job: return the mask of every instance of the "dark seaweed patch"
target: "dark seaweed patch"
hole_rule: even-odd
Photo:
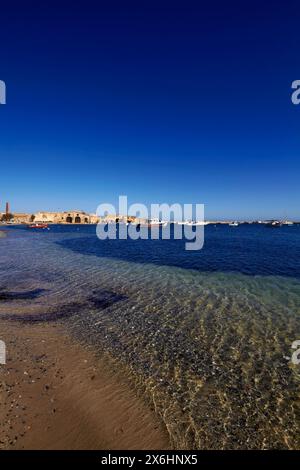
[[[38,297],[44,292],[47,291],[44,289],[35,289],[33,290],[21,292],[7,291],[0,291],[0,301],[23,300],[32,300]]]
[[[96,309],[105,309],[113,305],[118,302],[123,301],[128,299],[128,297],[124,295],[115,293],[110,291],[99,291],[101,292],[94,291],[94,295],[90,297],[87,299],[90,304]]]
[[[62,305],[56,308],[53,308],[47,312],[44,312],[32,314],[11,314],[1,315],[1,319],[26,323],[48,322],[59,321],[57,320],[68,318],[74,315],[77,315],[85,311],[96,310],[103,310],[111,306],[117,302],[128,299],[126,296],[109,291],[101,291],[99,292],[95,291],[93,296],[90,297],[83,302],[74,302]]]
[[[59,312],[57,309],[53,309],[45,313],[27,314],[14,314],[4,315],[0,317],[5,320],[21,322],[25,323],[42,322],[49,322],[56,321],[63,318],[67,318],[73,315],[79,313],[83,309],[84,305],[80,303],[73,303],[63,305],[59,307]]]

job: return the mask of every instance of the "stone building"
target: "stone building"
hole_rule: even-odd
[[[137,222],[136,216],[112,215],[108,215],[101,217],[95,214],[90,214],[80,210],[72,210],[70,211],[59,212],[41,211],[34,214],[28,213],[14,213],[11,223],[18,224],[44,223],[49,224],[96,224],[100,222],[103,223],[115,223]],[[0,214],[0,222],[2,217],[5,213]],[[139,220],[140,224],[141,220]]]
[[[27,224],[31,222],[32,222],[32,218],[33,216],[32,214],[24,213],[15,213],[10,215],[13,217],[9,219],[9,223],[20,224]],[[4,223],[6,222],[5,217],[6,219],[6,214],[5,212],[1,212],[0,215],[0,222],[1,220],[3,224]]]
[[[14,213],[13,216],[13,223],[20,224],[27,224],[31,222],[32,222],[34,215],[25,213]]]
[[[97,223],[99,219],[96,215],[91,215],[83,211],[77,210],[72,211],[56,212],[39,212],[35,214],[34,223],[44,223],[65,224],[86,224]]]

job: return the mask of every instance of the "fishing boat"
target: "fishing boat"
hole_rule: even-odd
[[[207,222],[201,221],[192,221],[192,224],[190,225],[197,226],[203,226],[207,225]]]
[[[272,221],[271,221],[267,223],[266,222],[266,227],[269,228],[278,228],[282,227],[283,223],[279,221],[274,220]]]
[[[231,223],[228,225],[231,227],[238,227],[239,225],[240,224],[236,221]]]
[[[150,228],[153,227],[160,228],[158,227],[163,227],[167,226],[168,222],[164,221],[160,221],[159,219],[151,219],[148,224],[148,225]]]
[[[138,227],[139,228],[156,228],[165,227],[169,224],[168,223],[167,221],[161,221],[157,219],[152,219],[147,221],[141,222],[135,222],[130,224]]]
[[[289,226],[293,226],[294,224],[295,223],[291,221],[287,221],[287,220],[283,222],[282,225]]]
[[[182,221],[176,222],[180,225],[195,226],[202,226],[207,225],[207,223],[203,221],[197,221],[191,220],[189,221]]]
[[[34,223],[36,224],[32,224],[28,226],[28,228],[33,229],[48,229],[48,224],[44,223]]]

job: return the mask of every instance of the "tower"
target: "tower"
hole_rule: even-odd
[[[6,202],[6,213],[5,211],[6,217],[5,216],[6,220],[7,222],[9,218],[9,210],[10,210],[9,206],[9,202]]]

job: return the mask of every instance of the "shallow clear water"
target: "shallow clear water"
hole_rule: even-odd
[[[53,226],[50,231],[32,231],[22,228],[9,228],[8,237],[0,240],[0,317],[15,321],[63,321],[73,334],[88,345],[92,345],[100,351],[107,351],[127,366],[139,387],[147,393],[166,425],[175,447],[183,448],[300,448],[300,429],[299,398],[300,366],[293,365],[285,358],[292,355],[291,344],[300,337],[300,225],[273,230],[258,226],[222,227],[208,227],[205,231],[205,248],[199,252],[185,252],[183,241],[99,241],[92,226]]]

